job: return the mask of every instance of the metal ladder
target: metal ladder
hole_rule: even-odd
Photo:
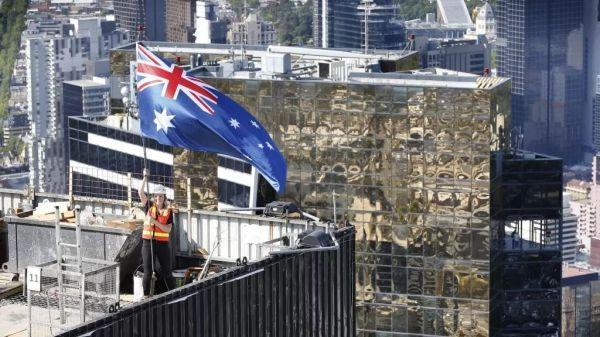
[[[85,322],[85,291],[84,276],[82,260],[82,239],[80,219],[80,207],[75,205],[75,233],[76,241],[75,243],[64,241],[62,228],[72,228],[72,224],[65,224],[60,222],[60,211],[57,205],[55,211],[56,216],[55,225],[56,255],[57,266],[58,300],[61,324],[67,323],[67,313],[80,314],[80,322]],[[76,249],[76,255],[66,255],[64,248]],[[68,301],[69,297],[79,299],[74,301]]]

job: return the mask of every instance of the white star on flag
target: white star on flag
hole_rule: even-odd
[[[167,109],[163,108],[162,112],[160,113],[156,110],[154,111],[155,115],[154,123],[156,124],[156,131],[163,130],[167,135],[168,129],[169,128],[174,128],[174,125],[170,121],[176,117],[173,115],[169,115]]]
[[[267,146],[270,150],[273,150],[274,148],[270,143],[266,142]]]
[[[231,128],[232,126],[235,130],[236,129],[240,127],[240,123],[236,120],[237,119],[231,118],[229,121]]]
[[[252,119],[251,123],[255,128],[259,128],[259,125],[253,120]]]
[[[262,143],[261,143],[257,145],[259,146],[258,147],[262,149],[265,147],[262,145]]]

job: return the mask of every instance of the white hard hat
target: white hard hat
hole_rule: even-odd
[[[153,190],[153,194],[161,194],[166,195],[166,190],[164,186],[160,185],[156,185]]]

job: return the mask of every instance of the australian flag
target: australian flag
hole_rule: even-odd
[[[141,131],[144,136],[152,138],[163,144],[192,150],[222,154],[241,159],[253,165],[278,192],[283,192],[286,178],[286,161],[269,135],[263,127],[248,111],[228,97],[203,81],[190,75],[182,68],[154,54],[139,42],[136,47],[137,61],[136,75],[137,85],[137,96],[141,125]]]

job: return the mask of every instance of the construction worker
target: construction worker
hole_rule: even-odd
[[[142,182],[138,192],[146,214],[142,236],[143,240],[142,249],[142,253],[144,273],[143,280],[144,295],[149,295],[151,286],[152,278],[158,274],[166,286],[170,290],[175,288],[175,283],[171,273],[171,262],[169,244],[169,237],[173,224],[173,217],[172,210],[167,207],[166,198],[166,190],[164,186],[160,185],[156,185],[153,190],[153,200],[149,200],[144,192],[149,173],[147,169],[144,169]]]

